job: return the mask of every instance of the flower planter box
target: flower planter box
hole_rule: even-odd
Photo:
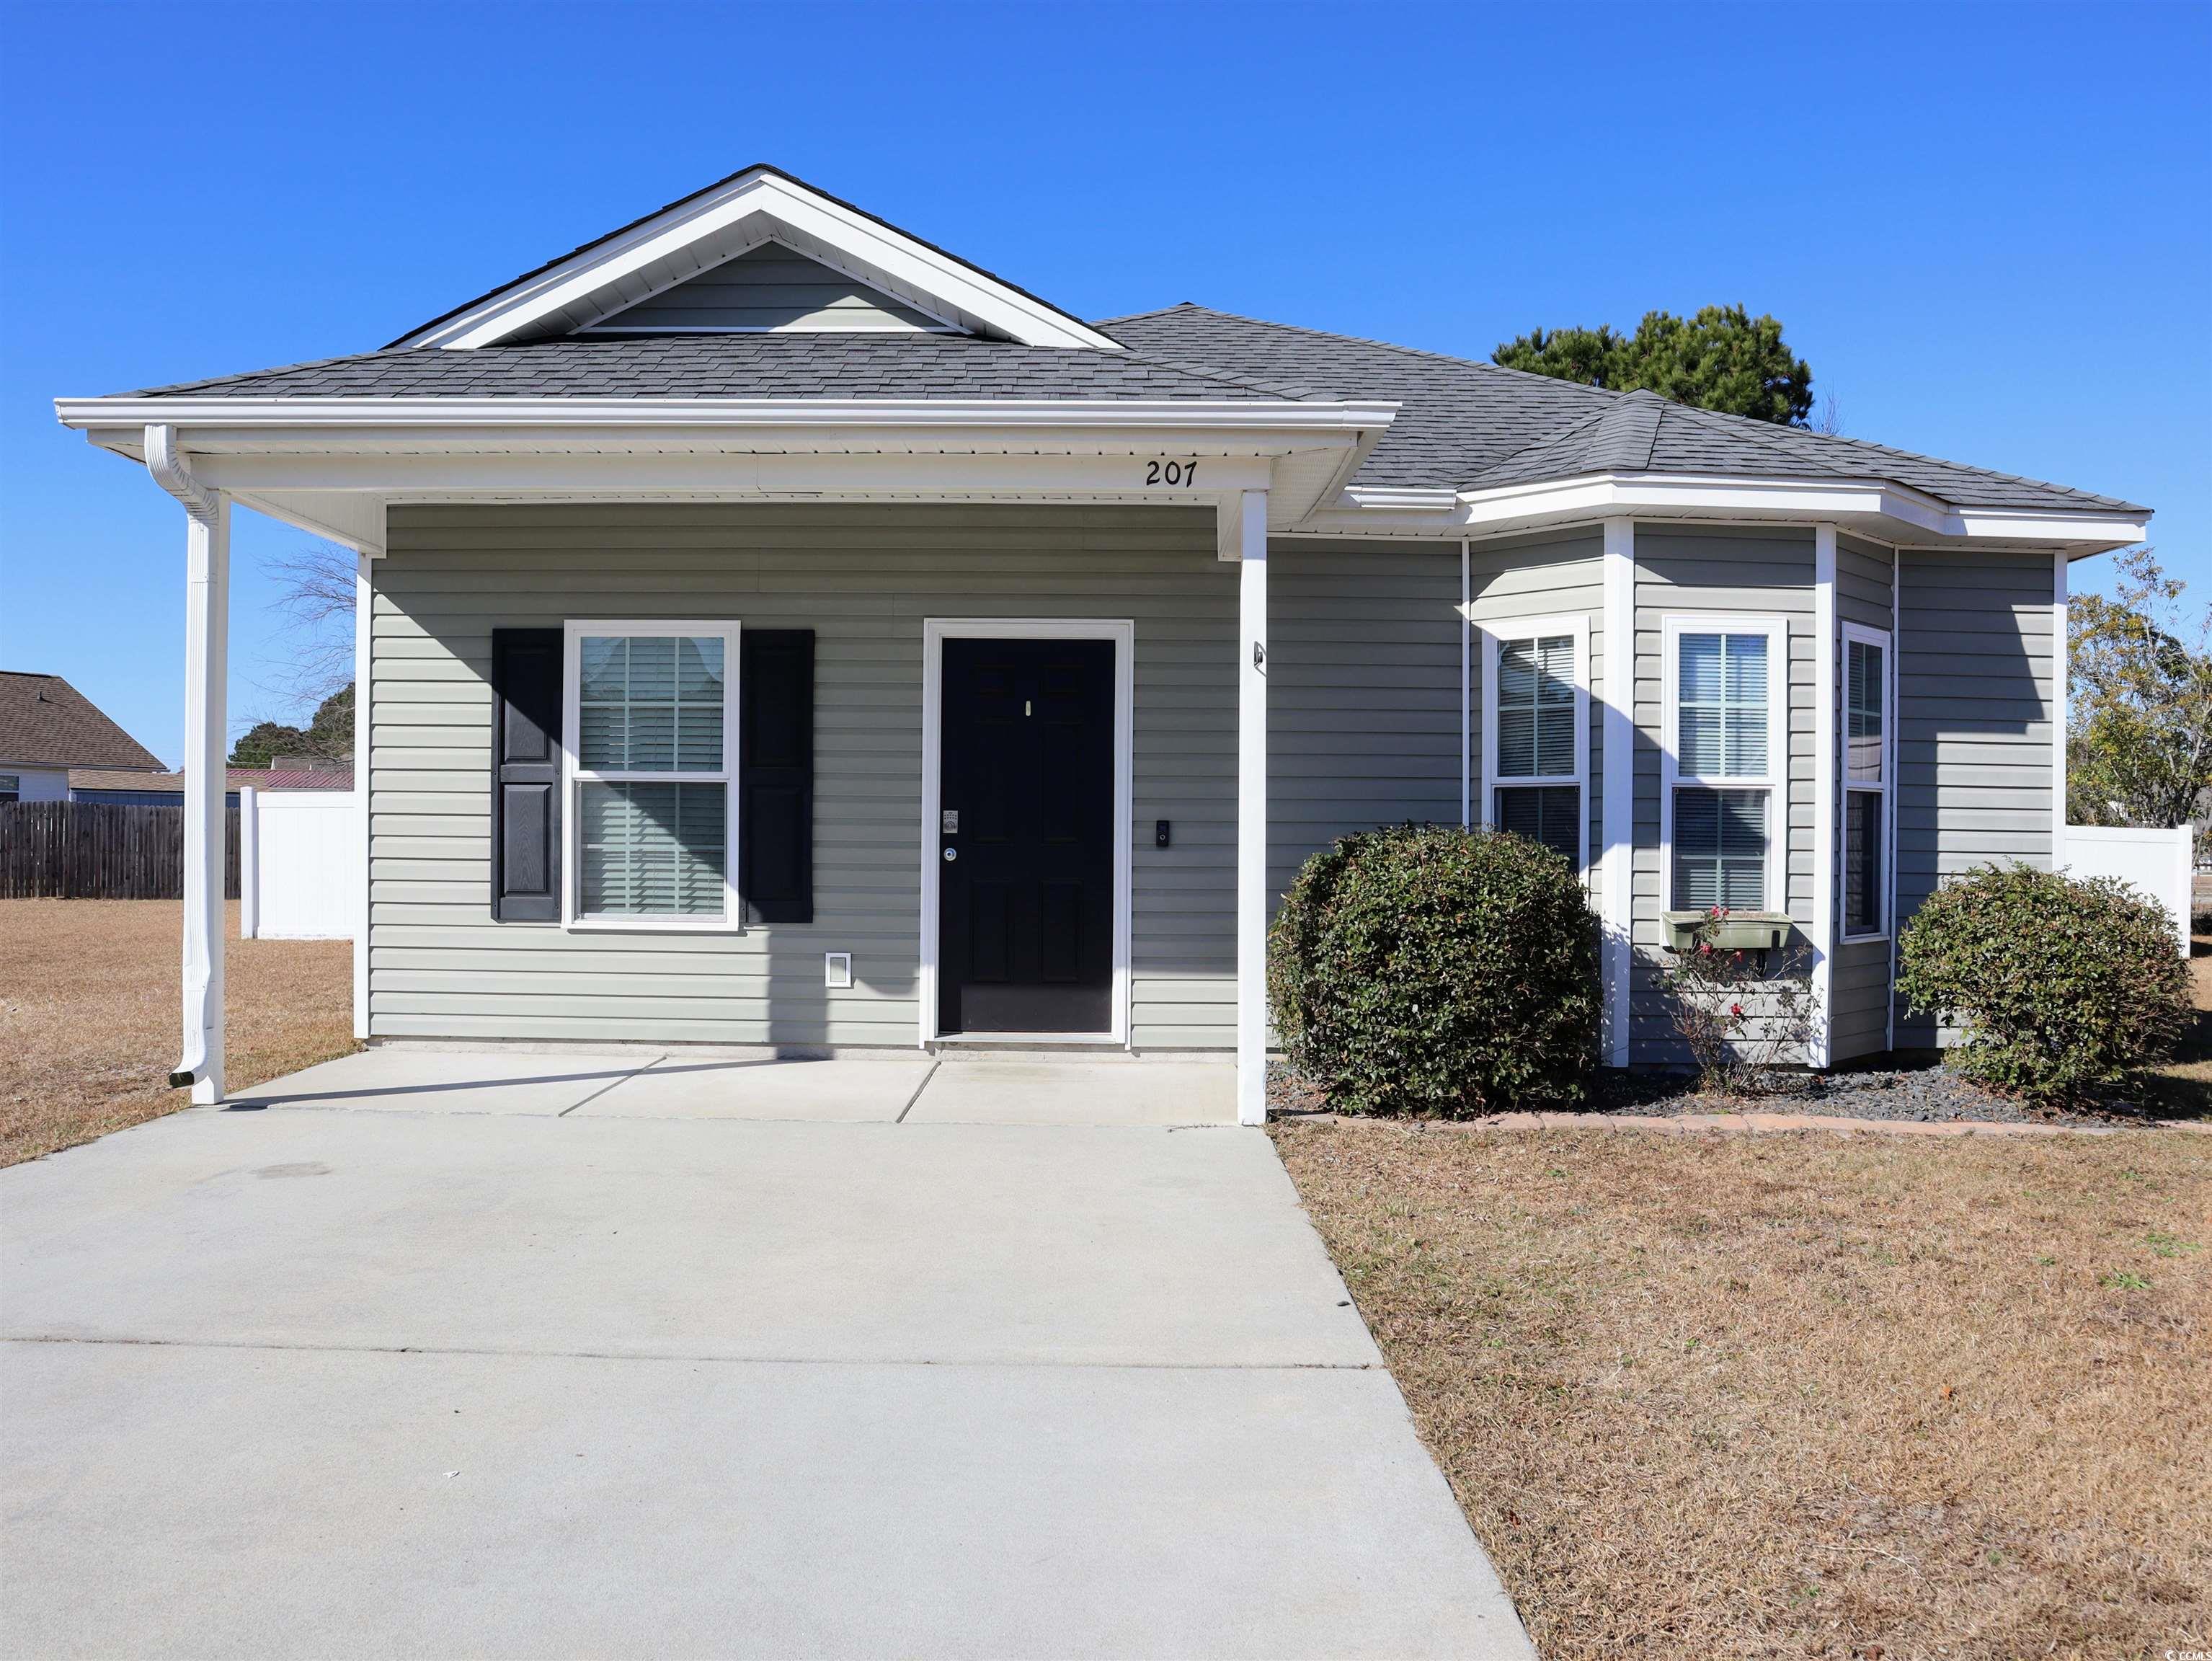
[[[1698,910],[1662,911],[1662,919],[1668,946],[1677,952],[1692,948],[1698,940],[1701,928],[1715,950],[1768,951],[1780,948],[1788,939],[1795,923],[1786,913],[1733,911],[1715,921],[1708,912]]]

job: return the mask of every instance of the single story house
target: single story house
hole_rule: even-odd
[[[96,768],[136,776],[160,774],[163,764],[60,675],[0,670],[0,805],[69,800],[71,769]]]
[[[1606,1059],[1626,1066],[1672,1053],[1650,978],[1670,911],[1715,904],[1771,914],[1814,954],[1826,1062],[1930,1039],[1891,992],[1894,932],[1944,872],[1994,858],[2052,863],[2062,840],[2068,563],[2140,539],[2147,509],[2065,486],[1188,304],[1091,322],[771,167],[753,166],[443,312],[376,351],[59,405],[61,421],[148,470],[186,511],[188,791],[221,764],[228,512],[239,503],[356,549],[365,846],[355,1022],[365,1039],[587,1039],[817,1047],[1002,1044],[1233,1052],[1243,1117],[1264,1115],[1264,940],[1273,902],[1304,857],[1344,831],[1407,819],[1504,824],[1551,842],[1583,869],[1605,924]],[[219,805],[200,797],[183,1072],[206,1098],[220,1092]]]

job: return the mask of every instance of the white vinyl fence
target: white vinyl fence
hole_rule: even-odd
[[[354,792],[332,790],[264,791],[248,788],[240,791],[240,880],[241,934],[246,938],[351,939],[359,922],[363,886],[358,804]]]
[[[2112,877],[2130,885],[2164,906],[2173,919],[2181,955],[2189,955],[2193,875],[2192,830],[2186,825],[2172,829],[2146,829],[2068,825],[2062,860],[2067,873],[2077,878]]]

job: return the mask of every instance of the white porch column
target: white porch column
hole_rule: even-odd
[[[358,914],[354,930],[352,957],[352,1009],[354,1037],[364,1043],[370,1035],[369,971],[371,894],[369,859],[371,848],[371,785],[373,723],[373,630],[374,588],[372,557],[364,552],[357,557],[355,623],[354,790],[357,812],[356,828],[361,863],[355,878]]]
[[[1842,691],[1838,674],[1838,618],[1837,579],[1837,526],[1825,522],[1815,528],[1814,605],[1815,657],[1813,898],[1810,931],[1813,940],[1812,987],[1816,1004],[1810,1061],[1814,1066],[1828,1066],[1832,1051],[1833,975],[1840,829],[1838,775],[1840,768],[1838,708]],[[1782,837],[1787,872],[1787,821]],[[1783,685],[1788,685],[1786,662],[1783,666]]]
[[[185,696],[182,1043],[171,1085],[190,1085],[194,1104],[215,1103],[222,1098],[227,645],[229,502],[197,480],[178,448],[173,428],[160,424],[145,429],[145,456],[150,475],[187,508],[187,565]]]
[[[1635,739],[1634,526],[1631,519],[1615,518],[1603,521],[1602,611],[1605,671],[1602,740],[1601,897],[1605,933],[1602,945],[1605,1046],[1607,1065],[1625,1068],[1631,1062],[1633,906],[1633,791]]]
[[[1267,1005],[1265,984],[1267,913],[1267,491],[1246,490],[1238,503],[1239,603],[1238,667],[1238,797],[1237,885],[1237,1096],[1240,1124],[1264,1125],[1267,1104]]]

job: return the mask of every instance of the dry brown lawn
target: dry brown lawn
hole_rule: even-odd
[[[0,1165],[21,1162],[185,1106],[188,1093],[166,1086],[179,1047],[181,906],[165,901],[0,900]],[[351,1050],[351,945],[346,941],[239,940],[237,903],[228,905],[226,989],[228,1086],[239,1089]]]
[[[2212,1646],[2212,1135],[2145,1129],[2103,1137],[1910,1139],[1875,1134],[1664,1136],[1626,1128],[1513,1133],[1328,1122],[1279,1124],[1276,1142],[1438,1458],[1546,1657],[2139,1657]]]

